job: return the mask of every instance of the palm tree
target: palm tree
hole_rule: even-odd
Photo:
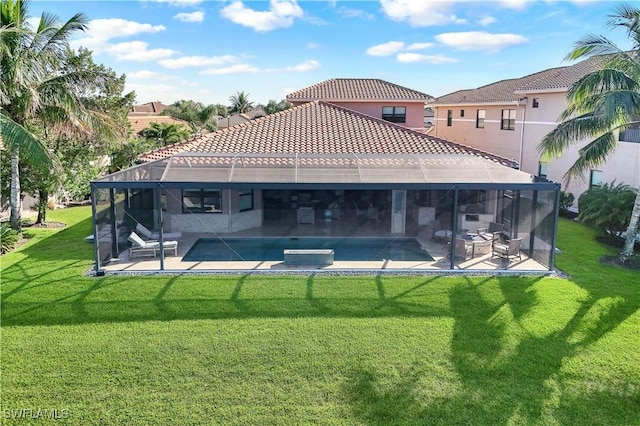
[[[232,95],[229,99],[232,105],[230,111],[232,113],[245,113],[249,111],[253,108],[253,103],[248,100],[248,94],[245,94],[243,90],[242,92],[237,92],[236,95]]]
[[[138,133],[149,142],[153,142],[159,146],[164,146],[176,143],[186,139],[190,136],[190,133],[184,126],[171,123],[163,123],[151,122],[150,127],[143,129]]]
[[[68,41],[73,34],[86,29],[87,20],[84,15],[78,14],[61,24],[56,16],[48,13],[42,14],[34,30],[28,24],[28,2],[20,0],[1,0],[0,16],[0,135],[11,156],[11,227],[20,231],[21,223],[20,161],[40,170],[50,169],[56,174],[62,174],[58,159],[46,148],[47,131],[81,134],[101,134],[111,138],[116,136],[107,115],[85,108],[73,89],[84,82],[98,77],[91,73],[68,71],[66,67],[70,53]]]
[[[570,87],[567,94],[568,106],[560,117],[561,123],[542,140],[538,147],[545,157],[559,157],[569,146],[587,139],[592,140],[579,150],[578,158],[565,175],[566,179],[581,176],[588,170],[603,163],[617,147],[617,133],[626,129],[638,126],[640,113],[640,9],[628,6],[620,6],[609,17],[608,25],[613,29],[624,28],[633,44],[632,51],[623,51],[604,36],[589,35],[579,40],[566,59],[573,60],[599,55],[604,64],[601,68],[586,75]],[[620,261],[625,262],[632,257],[640,213],[640,191],[637,191],[633,210],[626,234],[624,247],[620,255]]]

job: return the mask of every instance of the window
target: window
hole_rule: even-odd
[[[465,112],[462,108],[460,111],[460,117],[464,117],[465,116]]]
[[[239,198],[239,211],[241,212],[251,210],[254,208],[253,203],[253,190],[238,190]]]
[[[547,179],[547,163],[541,162],[539,164],[538,175],[539,177]]]
[[[406,123],[406,107],[402,106],[390,107],[392,106],[386,106],[382,108],[382,119],[390,122],[397,123]]]
[[[182,193],[182,197],[183,213],[221,213],[222,211],[221,201],[222,199],[220,190],[212,189],[184,189]]]
[[[591,170],[590,175],[590,188],[593,187],[597,187],[601,186],[602,182],[602,171],[596,170]]]
[[[447,110],[447,126],[452,126],[452,110],[448,109],[450,110]]]
[[[640,122],[640,116],[633,116],[632,119],[635,123],[628,125],[625,129],[620,131],[618,140],[625,142],[631,142],[640,143],[640,124],[637,122]]]
[[[515,124],[516,110],[514,109],[503,109],[502,112],[501,129],[504,130],[515,130]]]
[[[539,98],[533,98],[532,104],[532,108],[538,108],[539,106]]]
[[[478,111],[477,109],[476,124],[476,128],[484,128],[485,112],[485,110],[479,109]]]

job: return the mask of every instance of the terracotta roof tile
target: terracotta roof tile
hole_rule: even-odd
[[[139,160],[146,162],[165,158],[178,153],[216,153],[329,154],[349,153],[362,154],[468,154],[488,159],[510,167],[516,167],[516,162],[456,143],[441,139],[326,102],[315,101],[208,134],[195,137],[185,142],[165,147],[142,155]]]
[[[344,78],[337,78],[328,80],[311,86],[292,93],[286,97],[288,101],[311,101],[315,100],[332,101],[344,101],[348,100],[367,101],[404,101],[408,100],[419,101],[429,101],[434,98],[430,95],[401,86],[379,79],[372,79],[356,78],[352,79]]]

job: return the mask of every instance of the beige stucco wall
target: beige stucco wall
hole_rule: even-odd
[[[481,149],[520,162],[521,170],[536,175],[538,174],[540,157],[537,147],[541,140],[555,127],[559,117],[566,107],[566,91],[555,93],[530,93],[525,106],[517,106],[513,104],[478,104],[474,105],[434,106],[436,120],[432,135]],[[622,182],[638,188],[640,184],[640,143],[619,142],[618,147],[605,164],[597,169],[603,171],[603,182]],[[586,142],[575,145],[566,150],[560,158],[552,160],[547,167],[547,179],[562,183],[562,188],[571,192],[577,197],[589,187],[589,173],[582,179],[573,179],[569,184],[563,179],[566,172],[577,158],[579,150]],[[501,130],[500,125],[502,109],[516,109],[516,118],[515,131]],[[477,109],[485,109],[485,129],[475,128]],[[451,128],[447,126],[447,109],[453,110],[453,119]],[[533,108],[533,97],[538,99],[538,108]],[[465,117],[460,117],[460,109],[465,109]]]

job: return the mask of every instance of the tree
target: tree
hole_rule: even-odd
[[[587,139],[592,140],[579,150],[578,158],[565,175],[566,179],[581,176],[588,170],[605,162],[607,158],[617,147],[617,132],[639,125],[640,106],[640,9],[628,6],[620,6],[609,17],[608,25],[613,29],[620,28],[624,29],[633,44],[631,51],[622,50],[604,36],[588,35],[578,41],[572,51],[567,55],[567,59],[574,60],[599,55],[603,63],[601,68],[584,76],[569,88],[567,95],[568,106],[560,117],[561,123],[540,141],[539,150],[547,157],[559,157],[569,146]],[[634,245],[640,217],[640,191],[636,190],[635,201],[625,235],[625,245],[620,254],[620,262],[627,262],[633,255]]]
[[[264,110],[267,115],[279,112],[288,109],[292,107],[292,104],[285,100],[281,100],[280,102],[276,102],[275,100],[269,100],[268,104],[262,108],[264,109]]]
[[[173,144],[185,140],[190,136],[190,133],[184,126],[171,123],[162,123],[152,122],[149,127],[142,130],[139,133],[142,137],[158,146],[164,146]]]
[[[190,124],[194,133],[200,134],[205,130],[212,132],[217,130],[217,116],[226,113],[226,107],[212,104],[207,106],[201,103],[190,100],[182,100],[174,103],[165,109],[162,114],[186,121]]]
[[[253,103],[248,100],[248,94],[245,94],[243,90],[242,92],[237,92],[236,95],[232,95],[229,99],[231,103],[230,112],[233,113],[245,113],[253,108]]]
[[[11,225],[14,230],[21,231],[21,209],[20,162],[40,171],[47,170],[52,175],[62,175],[60,163],[46,145],[47,134],[86,135],[99,134],[106,138],[115,137],[111,120],[108,115],[86,108],[73,88],[84,85],[87,80],[97,77],[89,73],[68,71],[69,53],[68,42],[72,35],[86,29],[87,19],[80,12],[62,24],[55,15],[43,13],[34,30],[28,25],[28,3],[20,0],[2,0],[0,11],[0,135],[11,154]]]
[[[616,184],[614,182],[593,187],[581,194],[578,201],[579,209],[579,220],[584,223],[601,229],[608,237],[621,238],[625,231],[629,222],[635,197],[635,193],[632,188],[624,184]]]

